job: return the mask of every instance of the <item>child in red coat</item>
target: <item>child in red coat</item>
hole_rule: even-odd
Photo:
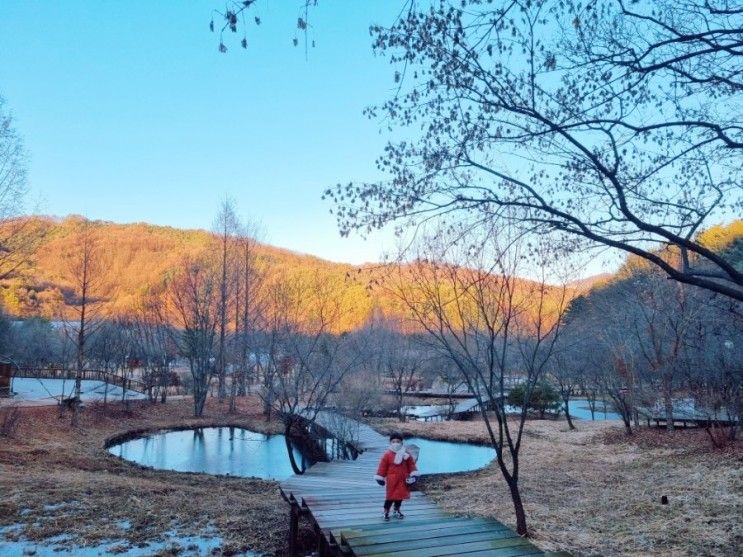
[[[409,485],[415,483],[416,479],[419,474],[414,459],[404,448],[402,435],[394,432],[390,437],[390,448],[385,452],[380,461],[375,479],[379,485],[386,485],[386,498],[384,504],[384,519],[389,520],[390,508],[394,505],[394,516],[399,519],[405,518],[400,509],[402,501],[410,498]]]

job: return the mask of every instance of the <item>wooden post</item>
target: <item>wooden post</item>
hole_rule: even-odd
[[[323,533],[319,526],[316,523],[315,528],[316,539],[317,545],[316,549],[318,557],[325,557],[328,555],[327,548],[324,537]]]
[[[299,557],[298,548],[299,506],[296,501],[292,501],[291,504],[290,514],[289,545],[289,550],[291,557]]]
[[[0,396],[4,397],[8,397],[12,396],[11,384],[12,382],[12,367],[10,363],[0,362]]]

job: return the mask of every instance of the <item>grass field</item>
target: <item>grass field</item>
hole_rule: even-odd
[[[228,416],[226,406],[209,399],[204,419],[193,420],[191,400],[174,400],[165,405],[135,402],[129,411],[117,405],[91,405],[83,412],[80,429],[70,428],[68,415],[60,418],[57,407],[22,408],[14,437],[0,437],[0,527],[17,525],[6,537],[45,540],[64,534],[66,547],[99,546],[107,540],[119,540],[122,551],[159,540],[169,531],[183,537],[213,535],[220,538],[220,555],[253,551],[267,555],[283,555],[287,548],[288,506],[280,497],[277,482],[261,480],[150,470],[121,461],[104,450],[106,440],[126,432],[188,426],[235,425],[267,433],[279,432],[281,423],[263,421],[257,400],[242,400],[237,415]],[[692,555],[739,556],[743,547],[743,449],[740,443],[723,451],[711,451],[704,431],[642,430],[632,437],[625,436],[619,423],[579,421],[577,431],[569,431],[563,421],[528,421],[521,456],[521,486],[531,537],[540,548],[568,550],[576,555]],[[455,513],[491,516],[514,527],[510,498],[496,464],[483,470],[459,475],[427,477],[423,489],[445,508]],[[371,424],[383,431],[400,428],[407,435],[454,441],[488,442],[482,422],[409,422],[400,424],[393,420],[378,420]],[[669,505],[661,505],[661,496],[668,496]]]
[[[150,541],[161,540],[166,532],[176,532],[181,536],[215,535],[222,539],[222,554],[251,551],[269,554],[280,553],[285,544],[288,525],[288,506],[280,496],[277,483],[271,481],[149,470],[119,460],[103,449],[107,438],[126,431],[154,429],[188,425],[240,425],[270,434],[281,428],[279,423],[267,423],[261,418],[258,403],[243,400],[237,416],[226,415],[227,405],[210,400],[203,419],[193,420],[191,400],[178,400],[165,405],[145,403],[133,404],[129,412],[115,404],[104,411],[101,406],[89,405],[82,415],[81,427],[76,430],[69,426],[69,416],[60,418],[56,407],[23,408],[15,438],[0,438],[0,526],[21,525],[12,535],[39,541],[67,534],[67,547],[97,546],[111,539],[121,540],[122,551]]]
[[[521,456],[521,490],[532,540],[543,549],[562,549],[578,555],[633,556],[664,555],[689,555],[740,556],[743,552],[743,444],[739,443],[725,451],[712,451],[706,432],[699,430],[679,430],[669,435],[665,430],[643,429],[628,438],[619,423],[578,421],[576,431],[570,431],[564,421],[535,420],[527,422]],[[515,527],[510,497],[497,465],[473,473],[427,478],[423,489],[445,508],[454,512],[493,517]],[[379,420],[374,425],[381,431],[402,430],[405,434],[457,441],[488,442],[483,422],[399,423],[393,420]],[[661,505],[662,495],[668,496],[669,505]]]

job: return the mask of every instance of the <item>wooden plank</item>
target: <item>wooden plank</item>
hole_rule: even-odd
[[[407,520],[397,521],[389,523],[369,525],[362,529],[347,529],[342,532],[344,539],[353,539],[370,535],[405,535],[419,531],[427,532],[432,529],[443,529],[457,527],[463,524],[482,525],[489,525],[494,522],[483,519],[474,519],[459,517],[451,517],[442,521],[428,520]],[[401,530],[405,531],[401,534],[397,534]]]
[[[321,501],[341,499],[339,500],[355,498],[361,501],[380,496],[384,499],[384,489],[376,487],[360,490],[337,490],[330,492],[325,491],[309,492],[303,492],[306,499]],[[412,492],[409,501],[426,498],[422,492]]]
[[[378,517],[375,521],[373,516],[360,517],[353,519],[342,519],[323,521],[322,526],[332,530],[337,530],[349,528],[358,527],[371,523],[385,523],[380,512]],[[441,520],[449,517],[444,513],[439,511],[426,514],[425,517],[429,519],[436,519]]]
[[[362,494],[346,494],[321,496],[316,494],[304,494],[303,499],[309,504],[322,504],[336,502],[340,503],[349,502],[355,502],[359,504],[380,501],[384,500],[384,492],[373,492]],[[406,502],[415,502],[425,500],[425,497],[412,497]]]
[[[492,541],[516,538],[521,539],[510,531],[500,529],[496,531],[474,532],[465,532],[461,534],[453,535],[442,537],[429,537],[422,539],[408,539],[388,541],[383,543],[362,546],[358,546],[354,543],[351,547],[355,555],[359,557],[386,552],[392,552],[397,554],[407,550],[421,550],[429,548],[441,548],[442,546],[459,545],[483,541]]]
[[[347,490],[341,490],[329,491],[325,488],[321,488],[285,490],[285,492],[311,499],[324,500],[357,498],[359,500],[367,500],[375,498],[384,497],[384,492],[373,488],[366,488]]]
[[[324,512],[331,510],[335,510],[342,512],[356,509],[369,508],[376,510],[381,511],[383,507],[383,500],[379,500],[378,502],[370,503],[367,501],[352,500],[342,501],[309,502],[303,498],[303,504],[313,511]],[[407,509],[438,508],[434,503],[424,499],[418,499],[404,504],[402,508]]]
[[[349,501],[355,501],[359,502],[368,501],[384,500],[384,493],[376,492],[350,493],[331,494],[331,495],[309,492],[302,492],[301,497],[309,502],[321,502],[336,501],[340,502]],[[421,499],[420,497],[414,498],[416,499],[411,498],[411,501]]]
[[[373,519],[383,520],[383,510],[381,506],[379,507],[371,507],[353,510],[349,509],[340,510],[334,509],[315,509],[309,508],[312,515],[317,521],[335,521],[341,519],[351,520],[363,516]],[[427,506],[410,509],[405,517],[418,518],[427,517],[433,513],[445,515],[441,510],[434,506]]]
[[[449,527],[421,529],[417,530],[403,530],[402,536],[400,531],[392,532],[384,532],[352,538],[353,546],[355,548],[367,545],[376,545],[389,542],[399,541],[402,537],[407,541],[460,535],[465,534],[477,534],[485,532],[498,532],[509,531],[506,527],[497,523],[483,524],[473,524],[469,521]]]
[[[513,555],[507,551],[498,551],[501,550],[507,550],[511,548],[523,548],[527,551],[520,555],[527,554],[534,551],[535,547],[526,540],[517,536],[503,539],[481,541],[462,543],[451,545],[431,547],[401,551],[395,550],[376,553],[369,553],[365,556],[388,557],[440,557],[452,555],[462,555],[468,552],[481,551],[490,551],[493,557],[505,557],[506,554]]]
[[[371,523],[380,522],[385,522],[383,516],[381,509],[370,509],[351,513],[332,513],[313,512],[312,515],[317,521],[327,525],[326,527],[331,527],[330,524],[338,524],[343,525],[344,523],[351,524],[365,521]],[[439,518],[446,518],[451,516],[434,507],[429,509],[421,509],[413,511],[407,516],[418,519]],[[396,521],[400,519],[393,519]]]
[[[545,554],[536,547],[530,544],[530,546],[524,546],[493,550],[485,550],[466,552],[460,554],[466,557],[544,557]]]

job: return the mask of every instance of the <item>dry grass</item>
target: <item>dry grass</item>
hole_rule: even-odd
[[[643,430],[631,438],[624,435],[621,426],[607,422],[578,422],[578,430],[570,431],[564,422],[532,421],[527,424],[521,457],[521,489],[532,540],[545,550],[562,549],[578,555],[614,555],[635,556],[658,555],[693,555],[738,556],[743,554],[743,447],[740,443],[724,452],[711,450],[704,431],[679,431],[669,436],[665,431]],[[423,489],[444,507],[454,512],[491,516],[515,528],[510,497],[496,464],[482,471],[468,474],[427,479]],[[401,429],[405,434],[448,440],[488,442],[483,422],[398,423],[387,419],[375,423],[380,430]],[[661,505],[662,495],[668,496],[669,505]]]
[[[109,454],[103,447],[107,439],[129,430],[147,430],[189,425],[239,425],[269,433],[277,431],[278,424],[266,424],[261,418],[258,404],[244,400],[237,415],[229,417],[218,403],[210,401],[203,419],[193,420],[190,400],[170,402],[166,405],[140,403],[127,412],[121,407],[112,406],[106,411],[90,407],[83,413],[81,427],[76,430],[69,427],[69,415],[59,419],[56,407],[24,408],[15,439],[0,439],[0,525],[24,524],[21,536],[40,541],[59,534],[71,535],[70,545],[96,545],[107,539],[123,539],[134,545],[141,542],[160,540],[163,533],[170,530],[182,535],[203,535],[209,530],[224,539],[222,554],[252,550],[267,554],[281,554],[285,548],[289,509],[280,497],[277,482],[150,470],[126,463]],[[132,526],[122,530],[122,521],[128,521]]]

